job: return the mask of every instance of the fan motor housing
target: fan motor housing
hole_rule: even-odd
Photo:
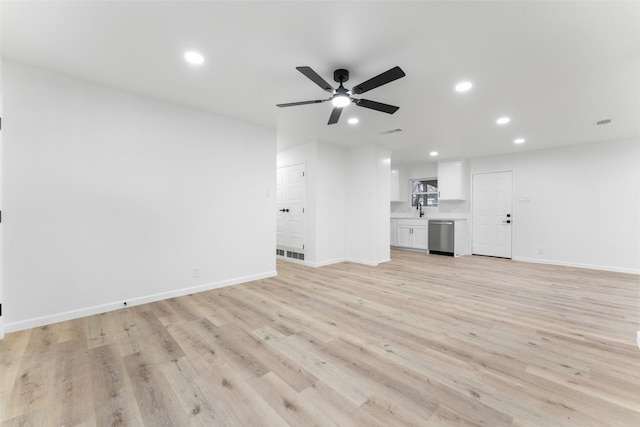
[[[338,69],[334,71],[334,81],[338,82],[339,83],[343,83],[349,80],[349,71],[345,69]]]

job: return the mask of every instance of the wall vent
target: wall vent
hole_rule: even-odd
[[[304,253],[291,251],[286,251],[283,249],[276,249],[276,255],[300,260],[304,260],[306,258],[305,257]]]
[[[381,136],[382,135],[390,134],[400,132],[403,130],[399,128],[395,128],[397,129],[392,129],[385,131],[380,132]]]
[[[304,254],[302,253],[287,251],[286,255],[287,257],[300,260],[304,260]]]

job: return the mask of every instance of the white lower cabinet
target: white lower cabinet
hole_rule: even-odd
[[[394,246],[405,248],[418,249],[422,249],[427,250],[428,244],[428,222],[425,220],[397,219],[396,222],[397,225],[396,230],[396,241]]]

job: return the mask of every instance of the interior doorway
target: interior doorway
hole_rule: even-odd
[[[472,181],[472,254],[508,258],[512,258],[512,226],[514,218],[512,212],[512,171],[474,174]]]
[[[277,168],[276,204],[277,214],[277,241],[276,254],[289,258],[304,260],[305,246],[305,219],[304,221],[306,188],[305,173],[305,165],[302,163],[294,165]]]

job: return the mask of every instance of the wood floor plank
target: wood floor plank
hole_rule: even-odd
[[[217,423],[222,423],[226,415],[223,411],[219,411],[217,406],[214,400],[209,398],[210,388],[203,384],[196,371],[189,361],[186,357],[182,357],[171,362],[159,365],[158,368],[167,380],[188,418],[188,425],[195,426],[211,426]]]
[[[297,334],[280,341],[270,343],[288,357],[295,363],[308,371],[355,405],[360,405],[376,392],[379,386],[367,378],[357,378],[349,372],[330,362],[328,358],[321,353],[313,344],[315,338],[308,335],[303,336]]]
[[[26,330],[6,335],[2,342],[2,350],[0,353],[0,370],[1,374],[0,387],[0,414],[7,413],[7,407],[9,394],[16,380],[20,367],[22,361],[25,356],[25,350],[30,338],[31,330]],[[0,421],[3,419],[0,416]]]
[[[93,316],[88,317],[85,321],[85,331],[87,342],[87,347],[91,349],[117,342],[119,338],[119,332],[116,326],[113,322],[114,317],[112,312],[108,313],[103,313]]]
[[[48,326],[32,329],[15,379],[10,387],[5,387],[10,393],[2,400],[6,401],[2,414],[3,420],[27,415],[32,412],[37,412],[47,408],[50,403],[50,397],[56,386],[51,379],[56,367],[56,362],[59,356],[57,340],[57,328]],[[4,339],[0,344],[4,348]],[[4,382],[4,376],[0,377]]]
[[[54,367],[51,380],[55,390],[49,395],[49,422],[62,426],[71,425],[92,425],[96,424],[93,402],[93,389],[91,382],[90,360],[87,351],[77,351],[86,343],[86,339],[81,343],[66,341],[58,345],[56,366]],[[75,325],[78,322],[71,322]]]
[[[89,356],[91,363],[90,375],[93,388],[93,403],[95,410],[96,425],[101,426],[143,425],[142,418],[138,406],[132,398],[133,392],[125,366],[117,345],[113,343],[89,350]]]
[[[122,359],[132,386],[133,394],[143,420],[144,425],[151,426],[177,426],[188,425],[188,418],[180,405],[171,385],[164,376],[154,361],[154,357],[148,358],[141,352],[137,352]]]
[[[640,353],[634,340],[640,325],[639,296],[640,276],[471,256],[454,258],[393,250],[392,260],[375,267],[346,262],[318,268],[278,260],[275,277],[8,334],[0,345],[0,426],[218,426],[487,426],[568,427],[601,426],[629,427],[640,425]]]
[[[261,396],[289,425],[304,426],[317,426],[324,425],[323,421],[323,414],[312,403],[307,401],[301,397],[297,391],[292,388],[284,381],[271,371],[263,376],[252,381],[252,385]]]
[[[232,425],[243,426],[288,426],[286,422],[277,412],[274,408],[269,405],[233,367],[225,364],[210,373],[208,380],[219,386],[218,392],[214,398],[221,400],[232,413],[233,418],[237,421]]]

